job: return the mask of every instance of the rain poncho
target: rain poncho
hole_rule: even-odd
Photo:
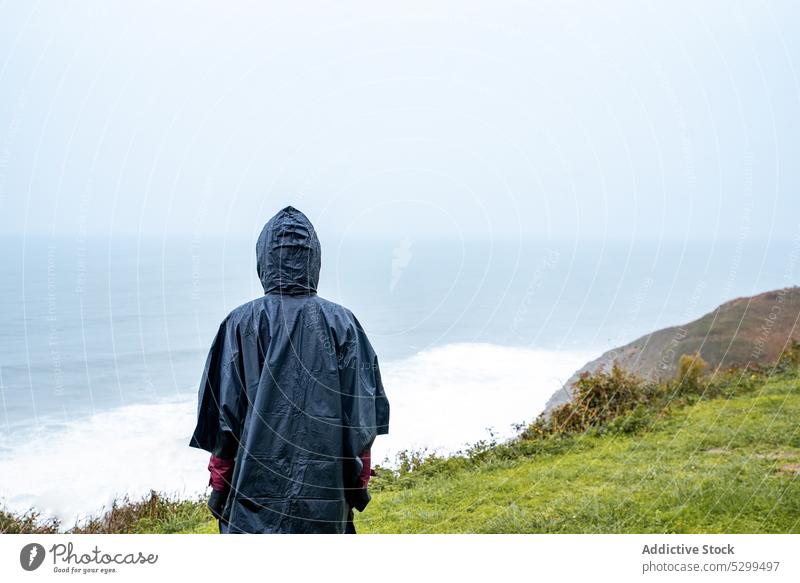
[[[349,508],[347,492],[357,487],[362,465],[358,455],[371,446],[376,435],[388,433],[389,407],[381,381],[377,357],[357,319],[349,310],[316,295],[322,253],[315,229],[304,214],[289,206],[274,216],[265,226],[257,242],[257,271],[266,295],[235,309],[221,324],[208,356],[199,391],[198,421],[190,445],[235,462],[230,492],[222,514],[232,532],[273,533],[344,533]]]

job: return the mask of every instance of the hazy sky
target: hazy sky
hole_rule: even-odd
[[[752,238],[794,238],[800,222],[800,11],[794,2],[558,2],[376,2],[315,4],[115,2],[5,2],[0,5],[0,224],[1,232],[68,235],[253,235],[271,214],[289,202],[302,209],[328,236],[481,238],[485,237]]]

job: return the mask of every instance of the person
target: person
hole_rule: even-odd
[[[322,250],[314,227],[303,213],[290,206],[277,213],[263,228],[256,246],[257,270],[265,295],[233,310],[221,324],[208,355],[199,390],[198,421],[189,445],[211,452],[209,467],[212,491],[208,504],[223,533],[353,533],[353,509],[363,511],[369,501],[370,452],[375,436],[388,433],[389,410],[376,355],[360,323],[349,310],[317,295]]]

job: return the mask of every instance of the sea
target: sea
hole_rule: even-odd
[[[577,368],[606,350],[663,327],[692,321],[728,299],[797,284],[798,240],[750,240],[733,233],[727,241],[525,240],[348,239],[324,245],[319,294],[348,307],[358,316],[378,354],[385,387],[392,406],[391,433],[376,440],[373,459],[392,466],[399,451],[411,449],[451,454],[482,439],[506,439],[541,412],[547,400]],[[197,496],[208,487],[207,454],[187,447],[196,417],[198,384],[209,345],[221,320],[233,308],[262,294],[255,270],[254,241],[248,238],[184,238],[34,236],[0,238],[0,504],[19,513],[31,508],[69,524],[105,509],[116,498],[141,496],[153,489],[185,497]]]

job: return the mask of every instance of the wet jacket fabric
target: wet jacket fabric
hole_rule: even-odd
[[[388,433],[389,410],[376,355],[361,325],[350,311],[317,295],[321,258],[320,244],[311,222],[299,211],[289,206],[275,215],[265,226],[256,245],[257,270],[265,295],[233,310],[221,324],[209,352],[199,390],[198,420],[190,445],[211,452],[215,457],[235,460],[231,481],[231,490],[222,514],[230,532],[267,533],[344,533],[352,492],[359,490],[363,465],[358,455],[369,449],[377,435]]]

